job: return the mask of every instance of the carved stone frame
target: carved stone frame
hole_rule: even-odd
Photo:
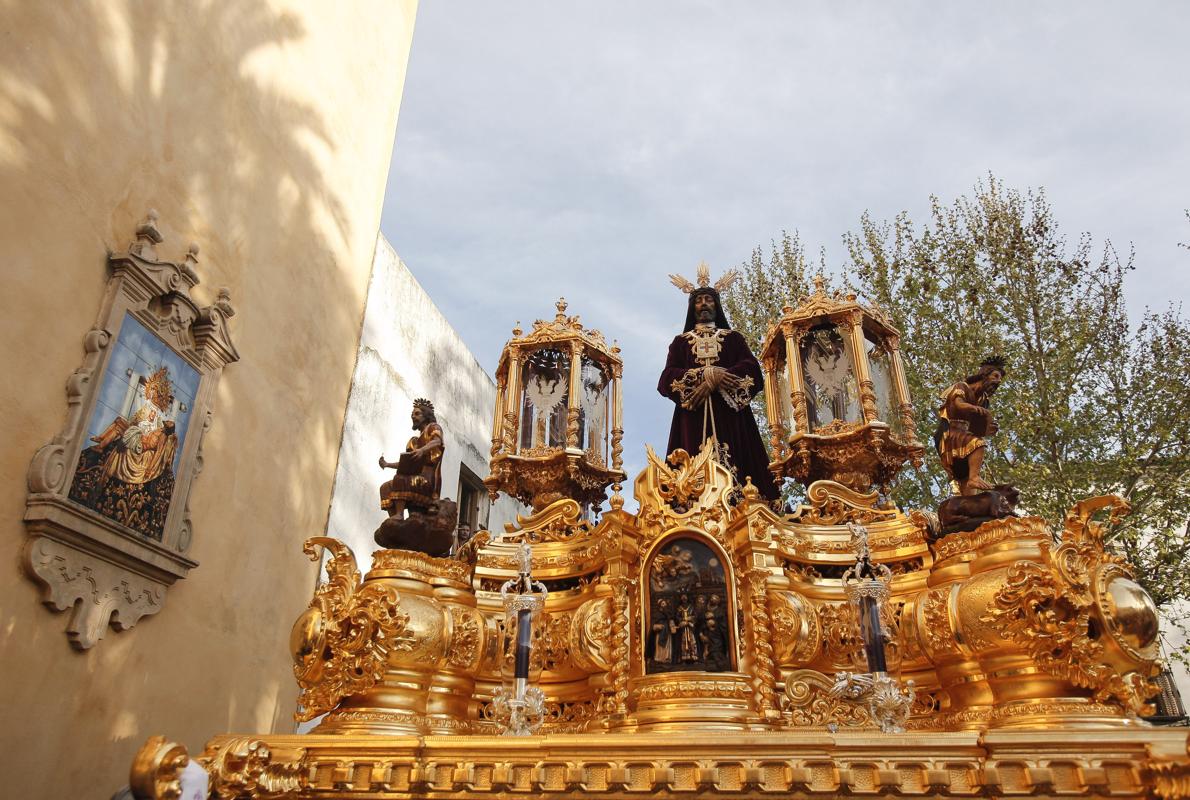
[[[226,288],[220,290],[214,304],[200,308],[189,295],[199,280],[196,268],[198,248],[193,244],[181,262],[160,260],[155,247],[164,241],[152,210],[127,251],[108,255],[109,278],[97,322],[84,338],[84,362],[66,381],[67,416],[61,432],[36,452],[28,472],[28,495],[24,519],[28,535],[23,560],[27,575],[43,588],[43,602],[53,610],[74,609],[66,629],[71,643],[78,649],[88,649],[103,637],[109,623],[119,631],[133,627],[141,617],[160,612],[167,587],[198,564],[185,555],[193,539],[188,500],[191,484],[202,468],[202,439],[210,424],[218,380],[224,367],[240,358],[228,334],[227,319],[234,314]],[[103,382],[103,377],[126,314],[137,320],[198,372],[199,380],[160,543],[67,497],[87,437],[88,425]]]

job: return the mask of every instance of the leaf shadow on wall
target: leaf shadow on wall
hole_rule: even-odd
[[[212,2],[0,3],[0,183],[31,212],[21,219],[0,220],[0,239],[13,254],[7,290],[49,310],[64,285],[38,273],[38,266],[56,259],[56,232],[82,227],[95,237],[95,264],[62,264],[94,310],[104,280],[103,248],[123,248],[150,206],[160,210],[167,258],[180,258],[191,239],[201,244],[199,302],[213,300],[217,286],[228,285],[239,313],[231,327],[243,359],[224,374],[206,444],[206,471],[194,484],[190,505],[209,509],[206,525],[197,519],[193,556],[203,564],[170,589],[164,611],[122,634],[110,629],[99,646],[81,655],[69,650],[63,630],[66,614],[31,623],[27,607],[0,614],[0,660],[18,649],[42,649],[47,668],[35,677],[0,691],[0,703],[20,717],[35,714],[36,697],[56,696],[80,725],[45,725],[38,749],[63,753],[78,736],[103,732],[117,747],[95,747],[107,773],[125,771],[133,753],[161,719],[210,719],[213,703],[238,727],[246,720],[290,731],[289,676],[279,672],[262,687],[228,675],[255,675],[284,663],[285,637],[301,607],[291,607],[288,593],[261,605],[262,582],[281,580],[282,567],[302,565],[301,540],[322,530],[302,492],[313,472],[334,473],[319,454],[336,452],[344,406],[311,384],[310,365],[291,364],[293,337],[324,338],[323,363],[342,350],[352,358],[363,297],[351,298],[335,256],[352,237],[352,223],[320,158],[342,142],[313,107],[280,88],[286,47],[308,35],[299,18],[259,4]],[[43,443],[56,433],[66,407],[61,394],[38,398],[43,410],[29,437]],[[219,669],[186,666],[186,653],[151,652],[172,625],[189,629],[195,658]],[[305,263],[293,264],[298,290],[279,289],[277,262],[294,240],[305,243]],[[59,321],[61,346],[75,352],[94,311]],[[16,375],[35,374],[42,353],[14,354]],[[95,764],[84,758],[61,779],[74,787]],[[0,490],[9,509],[24,506],[24,486]],[[302,441],[286,441],[284,419],[303,420]],[[213,497],[216,470],[221,484],[235,486],[234,497]],[[232,557],[245,534],[253,539],[251,557]],[[309,589],[314,566],[287,581]],[[212,436],[219,436],[225,458],[213,459]],[[238,515],[239,525],[216,525]],[[318,302],[322,293],[341,302]],[[282,440],[291,453],[277,454]]]

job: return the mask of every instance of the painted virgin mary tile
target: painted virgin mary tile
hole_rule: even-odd
[[[200,378],[199,373],[131,315],[126,315],[107,365],[88,428],[88,445],[81,453],[68,495],[71,499],[147,537],[160,541],[173,495],[176,473]]]

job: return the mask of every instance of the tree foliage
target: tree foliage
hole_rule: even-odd
[[[1096,246],[1089,233],[1067,241],[1042,190],[1015,192],[991,177],[948,206],[932,197],[928,221],[918,226],[905,212],[884,223],[864,214],[856,231],[844,235],[848,256],[846,283],[884,308],[902,332],[902,349],[920,437],[928,445],[924,468],[904,471],[891,493],[901,507],[934,507],[949,494],[949,484],[929,440],[937,422],[939,394],[975,369],[983,358],[997,352],[1008,360],[1006,380],[991,402],[1000,430],[990,441],[984,468],[985,480],[1015,484],[1021,491],[1022,509],[1058,525],[1067,509],[1083,497],[1116,492],[1131,502],[1133,513],[1112,533],[1114,545],[1136,566],[1139,579],[1161,607],[1190,596],[1190,395],[1184,381],[1190,370],[1190,326],[1178,308],[1145,312],[1134,324],[1124,304],[1124,278],[1133,268],[1133,253],[1122,258],[1108,241]],[[743,269],[746,279],[730,293],[725,305],[754,345],[777,315],[786,294],[806,292],[805,254],[798,239],[785,236],[766,264],[758,249]]]

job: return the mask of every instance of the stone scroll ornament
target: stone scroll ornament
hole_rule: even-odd
[[[228,332],[228,320],[234,313],[227,289],[221,289],[212,305],[199,306],[189,293],[199,282],[195,244],[180,261],[167,260],[156,251],[164,241],[152,210],[126,251],[108,256],[108,285],[96,323],[84,336],[84,361],[66,381],[67,415],[60,433],[36,452],[28,471],[28,495],[24,519],[28,535],[24,556],[25,573],[42,587],[44,605],[55,611],[71,610],[66,634],[77,649],[89,649],[103,637],[109,625],[123,631],[162,608],[167,588],[198,564],[186,555],[194,537],[189,508],[190,486],[202,468],[202,439],[211,422],[217,383],[224,367],[240,358]]]

